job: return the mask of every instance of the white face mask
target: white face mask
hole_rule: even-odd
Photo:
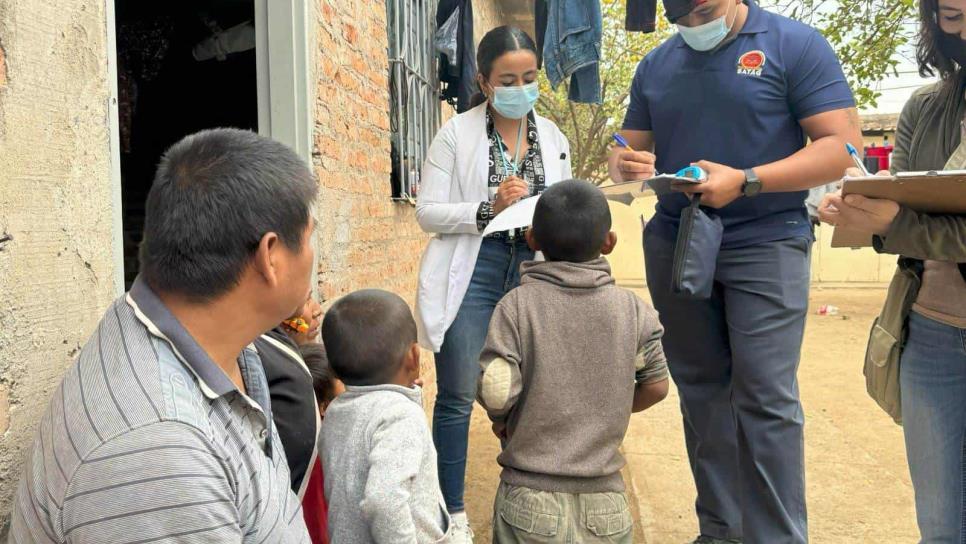
[[[708,23],[693,27],[689,27],[678,24],[677,29],[688,46],[697,51],[709,51],[720,45],[731,31],[737,18],[737,12],[729,27],[727,21],[728,11],[724,15]],[[727,0],[730,2],[734,0]]]

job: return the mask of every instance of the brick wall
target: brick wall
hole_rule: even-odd
[[[317,209],[320,229],[319,290],[324,302],[363,287],[378,287],[396,292],[413,303],[419,259],[427,238],[415,222],[414,207],[405,203],[394,203],[390,198],[390,143],[386,9],[383,2],[360,3],[353,0],[321,0],[317,33],[318,57],[314,166],[321,185],[320,201]],[[475,1],[475,36],[477,42],[488,29],[502,23],[502,12],[496,1]],[[443,103],[444,119],[449,117],[451,108]]]
[[[384,2],[357,2],[353,0],[321,0],[318,9],[317,48],[317,79],[313,163],[321,189],[317,212],[319,224],[318,288],[324,305],[349,292],[362,288],[382,288],[399,294],[410,303],[414,303],[419,261],[428,237],[416,223],[414,209],[410,204],[391,201],[391,177],[386,6]],[[487,30],[502,23],[502,11],[493,0],[474,2],[475,37],[477,42]],[[432,396],[434,374],[431,354],[423,353],[423,374],[428,384],[427,404]],[[443,120],[452,116],[452,108],[443,103]]]
[[[390,146],[386,10],[383,2],[358,3],[353,0],[321,0],[318,32],[318,71],[314,164],[322,188],[318,208],[320,250],[318,276],[320,295],[325,302],[362,287],[378,287],[399,293],[412,303],[419,257],[426,239],[415,222],[414,211],[409,204],[391,202],[390,171]]]
[[[495,0],[473,1],[474,17],[474,39],[476,46],[488,30],[507,23],[507,19],[505,11],[500,2]]]

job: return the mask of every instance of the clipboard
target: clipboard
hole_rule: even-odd
[[[842,195],[857,194],[871,198],[892,200],[917,212],[947,214],[966,214],[966,170],[947,170],[945,171],[901,172],[894,175],[850,177],[843,178]],[[836,227],[834,231],[831,246],[835,248],[848,247],[853,248],[872,246],[872,234],[845,228]]]
[[[647,179],[620,183],[599,187],[608,199],[628,205],[635,199],[645,195],[649,189],[659,196],[675,192],[672,187],[675,184],[701,184],[703,180],[669,174],[661,174]]]

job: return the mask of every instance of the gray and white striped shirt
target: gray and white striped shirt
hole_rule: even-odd
[[[273,426],[267,383],[257,353],[249,346],[238,359],[248,395],[241,393],[140,278],[129,293],[111,306],[54,395],[42,419],[18,489],[12,519],[11,542],[102,543],[296,543],[309,541],[298,500],[290,489],[288,468],[281,443]]]

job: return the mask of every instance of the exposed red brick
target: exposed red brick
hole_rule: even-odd
[[[0,88],[7,86],[7,71],[6,64],[5,51],[2,45],[0,45]]]
[[[355,44],[358,39],[359,32],[357,28],[353,25],[348,23],[343,23],[343,36],[346,41],[350,44]]]
[[[335,16],[335,12],[331,5],[327,2],[323,1],[321,4],[322,15],[323,21],[331,21]]]
[[[391,201],[391,173],[387,43],[385,3],[350,0],[320,0],[321,19],[318,34],[317,126],[314,136],[316,172],[324,191],[321,201],[330,214],[320,217],[324,239],[318,269],[319,292],[326,304],[353,290],[365,287],[383,288],[396,292],[411,303],[414,299],[419,259],[428,236],[418,228],[411,205]],[[336,243],[334,236],[347,222],[349,231],[348,241]]]

